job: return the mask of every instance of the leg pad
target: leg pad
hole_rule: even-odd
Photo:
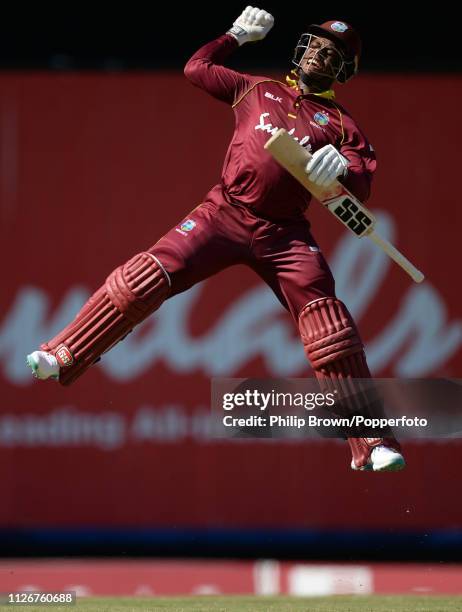
[[[322,298],[306,304],[299,316],[299,327],[306,354],[310,362],[323,390],[337,393],[337,399],[341,399],[340,408],[343,416],[358,414],[368,416],[368,410],[373,410],[375,416],[383,416],[383,406],[370,384],[366,385],[362,384],[360,379],[369,379],[371,375],[367,364],[362,342],[352,318],[345,305],[336,298]],[[399,443],[391,436],[384,438],[347,437],[356,466],[361,467],[366,464],[374,447],[381,443],[399,450]]]
[[[102,287],[93,294],[71,323],[53,339],[42,345],[41,349],[50,352],[55,355],[61,367],[59,380],[64,385],[69,385],[99,358],[105,352],[124,337],[138,324],[157,309],[168,296],[170,291],[169,278],[157,259],[149,253],[140,253],[111,273]]]
[[[355,325],[345,305],[335,298],[322,298],[310,303],[302,310],[299,316],[300,331],[306,354],[316,372],[327,374],[334,369],[339,374],[369,377],[370,375],[367,365],[362,364],[355,359],[348,359],[349,357],[363,353],[363,346]]]

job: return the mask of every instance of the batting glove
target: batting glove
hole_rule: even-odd
[[[336,150],[334,146],[329,144],[316,151],[309,162],[306,167],[306,172],[310,181],[321,187],[328,187],[338,178],[346,175],[348,166],[348,160]]]
[[[274,24],[274,19],[272,15],[266,11],[252,6],[247,6],[240,16],[237,18],[232,27],[227,33],[233,36],[238,42],[241,45],[247,42],[262,40],[270,30]]]

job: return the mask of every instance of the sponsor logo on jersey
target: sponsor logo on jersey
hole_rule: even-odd
[[[188,219],[183,222],[179,228],[175,228],[177,232],[183,235],[186,235],[196,227],[196,223],[193,219]]]
[[[282,103],[282,98],[280,97],[275,96],[269,92],[265,92],[265,97],[266,97],[272,100],[277,102]]]
[[[270,116],[270,113],[262,113],[260,116],[260,122],[253,128],[256,130],[261,130],[270,134],[273,135],[278,131],[279,127],[274,127],[272,123],[266,122],[266,118]],[[287,133],[295,138],[294,139],[307,149],[309,151],[311,151],[311,144],[306,144],[310,141],[310,136],[305,136],[301,138],[294,136],[295,128],[290,129]]]
[[[330,25],[332,30],[343,33],[344,32],[348,29],[348,27],[345,23],[337,21]]]
[[[62,344],[57,349],[55,352],[55,356],[57,360],[60,367],[66,367],[72,364],[74,360],[70,350],[66,345]]]
[[[313,117],[314,120],[318,125],[323,126],[327,125],[329,122],[329,118],[328,114],[320,111],[320,112],[315,113]]]

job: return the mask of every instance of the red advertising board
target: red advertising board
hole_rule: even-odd
[[[115,75],[2,74],[1,78],[0,199],[3,278],[0,326],[1,375],[0,433],[2,501],[0,515],[1,527],[71,527],[80,526],[344,529],[462,529],[462,499],[447,501],[462,454],[460,442],[407,443],[408,470],[395,475],[349,473],[349,450],[339,441],[296,442],[220,441],[213,438],[209,412],[210,378],[220,376],[310,376],[295,327],[268,288],[245,267],[233,268],[166,302],[158,312],[70,388],[33,381],[25,365],[25,356],[70,320],[85,299],[115,266],[154,243],[165,231],[181,221],[219,179],[221,165],[233,127],[232,110],[191,86],[180,74],[152,73]],[[427,281],[417,286],[370,243],[348,236],[327,211],[311,206],[313,230],[335,272],[338,294],[353,311],[367,345],[369,361],[375,375],[406,377],[462,376],[462,329],[456,259],[462,214],[446,159],[457,157],[462,125],[449,122],[448,115],[428,92],[452,90],[461,95],[462,80],[453,76],[363,75],[339,91],[339,99],[357,119],[376,149],[379,163],[370,205],[380,220],[381,230],[426,273]],[[450,132],[441,154],[441,136]]]
[[[462,594],[462,571],[459,564],[324,564],[280,562],[268,559],[254,561],[154,560],[32,560],[16,560],[4,559],[0,564],[0,587],[10,600],[16,601],[10,593],[72,593],[78,603],[81,597],[104,595],[154,597],[169,595],[220,595],[240,594],[273,595],[283,594],[306,597],[351,594],[360,595],[401,593],[419,595]],[[156,599],[146,599],[146,605],[156,605]]]

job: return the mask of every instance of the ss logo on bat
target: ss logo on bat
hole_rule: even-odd
[[[373,219],[367,215],[366,211],[359,209],[361,208],[346,196],[335,208],[331,209],[334,214],[350,229],[358,236],[360,236],[373,224]]]

